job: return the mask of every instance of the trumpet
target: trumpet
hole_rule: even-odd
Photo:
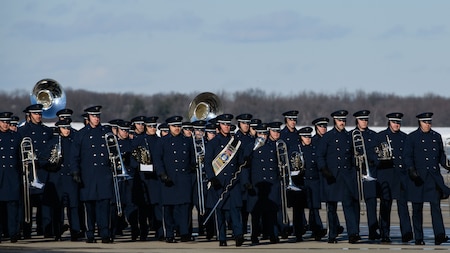
[[[131,179],[131,176],[129,176],[124,165],[118,142],[116,136],[110,132],[105,134],[105,139],[108,152],[109,156],[112,166],[113,180],[113,184],[116,202],[117,214],[119,217],[123,215],[120,195],[119,184],[119,178],[125,180]],[[120,171],[120,174],[117,172]]]
[[[34,161],[36,160],[36,154],[35,156],[32,140],[30,137],[24,137],[21,143],[21,151],[23,171],[23,179],[24,183],[23,188],[24,199],[25,221],[26,223],[30,223],[31,221],[30,187],[35,187],[33,188],[41,189],[44,187],[44,183],[41,183],[38,177],[37,172]],[[30,165],[33,178],[30,183]]]
[[[378,156],[378,160],[390,160],[394,158],[392,149],[393,150],[391,145],[391,141],[388,135],[386,135],[386,142],[382,142],[379,147],[375,147],[375,152],[376,152]]]
[[[357,179],[359,199],[360,205],[364,198],[363,181],[373,181],[377,179],[372,177],[370,173],[368,160],[363,136],[361,131],[355,129],[352,133],[352,138],[354,150],[354,154],[356,165],[358,169],[357,175]],[[362,216],[365,213],[362,208],[361,210],[360,208]]]
[[[280,183],[281,190],[282,220],[283,224],[289,224],[289,218],[287,210],[288,206],[287,201],[287,190],[301,191],[301,189],[294,185],[292,181],[290,163],[286,143],[281,139],[276,141],[277,154],[278,160],[278,165],[280,173],[281,178]],[[286,176],[288,181],[288,185],[286,185]]]

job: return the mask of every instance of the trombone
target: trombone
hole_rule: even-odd
[[[24,182],[23,186],[25,218],[26,223],[31,223],[31,211],[30,206],[31,208],[30,197],[30,187],[35,187],[33,188],[41,189],[44,187],[44,183],[41,183],[38,177],[36,167],[34,162],[36,158],[32,141],[31,137],[24,137],[21,143],[21,151],[23,171],[23,182]],[[30,183],[30,165],[33,178]]]
[[[113,180],[113,184],[116,202],[117,214],[119,217],[123,214],[120,194],[119,183],[119,179],[126,180],[133,178],[128,175],[122,159],[122,155],[121,154],[119,145],[116,136],[110,132],[105,134],[105,139],[108,152],[109,156],[112,166]],[[118,171],[122,171],[119,175]]]
[[[376,178],[372,177],[370,173],[369,165],[363,136],[360,130],[355,129],[352,133],[352,139],[354,150],[354,154],[356,166],[358,168],[357,175],[359,199],[360,204],[364,199],[364,195],[363,182],[367,180],[367,182],[376,180]],[[363,212],[361,208],[361,214],[364,214],[364,210]]]
[[[205,213],[205,201],[204,197],[203,176],[204,159],[205,151],[205,146],[203,134],[199,133],[203,131],[194,130],[194,134],[192,136],[194,145],[196,161],[197,168],[196,169],[197,190],[198,200],[198,208],[199,214],[203,216]]]
[[[292,180],[291,173],[290,162],[286,143],[281,139],[276,141],[277,154],[278,160],[278,165],[280,173],[281,178],[280,182],[281,192],[281,200],[282,216],[282,220],[283,224],[289,224],[289,218],[287,210],[288,206],[287,205],[287,190],[301,191],[301,189],[294,185]],[[288,181],[288,185],[286,185],[286,176]]]

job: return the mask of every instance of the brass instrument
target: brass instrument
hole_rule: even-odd
[[[194,98],[189,105],[188,116],[191,122],[199,120],[203,120],[207,121],[215,117],[219,114],[221,114],[222,106],[221,102],[217,95],[213,93],[209,92],[201,93]]]
[[[360,206],[364,199],[363,181],[373,181],[377,178],[372,177],[370,173],[369,165],[366,150],[363,136],[361,131],[355,129],[352,133],[352,139],[354,150],[354,154],[356,165],[358,169],[357,174],[357,179],[359,198]],[[365,213],[361,207],[361,214],[364,215]]]
[[[58,138],[58,142],[53,148],[50,153],[50,157],[49,157],[48,161],[52,167],[57,167],[61,164],[62,160],[62,152],[61,139],[61,135],[59,135]]]
[[[233,185],[236,180],[237,180],[239,175],[242,171],[242,168],[246,166],[248,161],[244,161],[244,163],[240,165],[238,169],[234,174],[230,181],[225,187],[225,189],[221,194],[219,198],[210,212],[203,222],[203,225],[207,225],[206,224],[213,214],[222,200],[223,200],[225,196],[229,191]],[[253,150],[253,151],[265,144],[265,138],[257,138],[254,145]]]
[[[35,164],[36,157],[31,137],[24,137],[21,143],[21,151],[23,171],[23,187],[25,218],[26,223],[31,223],[31,215],[30,192],[30,187],[35,187],[33,188],[41,189],[44,187],[44,183],[41,183],[39,179],[37,174],[37,170]],[[32,180],[30,180],[30,173],[32,173]]]
[[[43,112],[42,116],[45,118],[52,118],[56,117],[56,112],[64,108],[66,103],[66,96],[60,84],[56,81],[52,79],[42,79],[36,83],[30,95],[30,99],[32,104],[43,104]]]
[[[199,214],[203,216],[205,214],[205,210],[204,187],[204,183],[203,185],[204,179],[203,174],[205,149],[205,145],[204,140],[203,131],[194,131],[194,134],[192,135],[194,146],[196,161],[196,176],[197,186],[198,204],[198,208]]]
[[[278,165],[280,173],[281,178],[280,182],[281,192],[281,200],[282,216],[282,220],[283,224],[289,224],[289,218],[287,208],[288,208],[287,203],[287,190],[297,191],[301,191],[301,189],[294,185],[292,179],[291,174],[290,161],[287,149],[287,144],[281,139],[276,141],[277,154],[278,160]],[[288,182],[285,181],[288,180]]]
[[[293,151],[291,155],[291,159],[290,160],[292,169],[299,174],[304,174],[305,170],[305,163],[303,154],[300,143],[298,146],[299,150],[300,151]]]
[[[117,214],[119,217],[123,215],[120,195],[119,184],[119,180],[127,180],[132,178],[129,176],[123,162],[121,153],[117,138],[113,133],[110,132],[105,134],[105,140],[109,156],[112,166],[113,180],[113,184],[116,202]]]
[[[382,142],[379,147],[375,147],[375,152],[376,152],[378,156],[378,160],[390,160],[394,158],[393,155],[393,150],[391,145],[391,141],[388,135],[386,135],[386,142]]]

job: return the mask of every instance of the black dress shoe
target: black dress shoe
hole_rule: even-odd
[[[87,238],[86,243],[96,243],[96,240],[93,238]]]
[[[338,235],[343,233],[344,231],[344,227],[343,226],[339,226],[337,230],[337,233]]]
[[[443,243],[448,241],[449,237],[444,234],[440,234],[436,236],[435,241],[435,245],[439,245]]]
[[[18,240],[18,236],[11,236],[10,241],[12,243],[16,243]]]
[[[227,246],[227,242],[225,241],[220,241],[219,244],[219,246]]]
[[[182,242],[186,242],[191,241],[191,236],[189,235],[181,235],[180,240]]]
[[[270,239],[269,238],[271,244],[275,244],[279,243],[280,240],[279,239],[277,236],[271,236]]]
[[[328,243],[332,244],[336,244],[339,242],[335,239],[337,238],[330,238],[329,240],[328,238]]]
[[[412,232],[408,232],[403,235],[402,236],[402,242],[406,243],[407,242],[411,241],[413,238],[413,234]]]
[[[259,244],[259,241],[258,237],[256,237],[252,236],[251,238],[251,242],[254,246],[255,245]]]
[[[174,237],[168,237],[167,239],[166,237],[166,242],[169,243],[176,243],[176,241]]]
[[[302,236],[296,236],[296,242],[302,242],[303,240]]]
[[[102,243],[109,244],[109,243],[113,243],[112,239],[108,238],[102,238]]]
[[[369,240],[377,240],[381,238],[381,235],[380,234],[376,232],[371,232],[373,233],[369,233]]]
[[[393,241],[388,237],[382,237],[381,239],[381,243],[390,243]]]
[[[425,242],[422,240],[415,240],[415,245],[425,245]]]
[[[354,244],[356,243],[361,239],[359,235],[357,234],[352,234],[354,235],[350,235],[349,238],[349,243]]]
[[[239,235],[241,236],[237,236],[235,239],[236,248],[237,247],[238,247],[242,246],[245,240],[244,239],[243,235]]]

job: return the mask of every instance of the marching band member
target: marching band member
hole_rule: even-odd
[[[257,134],[257,138],[264,138],[264,145],[254,150],[254,143],[247,144],[244,156],[249,157],[250,165],[249,163],[250,184],[245,187],[249,190],[248,201],[248,209],[251,213],[252,228],[251,233],[251,238],[252,244],[259,244],[258,238],[261,232],[269,237],[271,243],[279,243],[277,224],[277,214],[281,208],[281,192],[280,181],[281,180],[278,166],[278,162],[276,140],[272,138],[268,138],[268,131],[267,124],[260,123],[256,128]]]
[[[365,152],[369,164],[361,165],[366,167],[367,171],[367,175],[369,175],[373,178],[364,179],[362,184],[363,186],[364,199],[366,207],[367,219],[369,230],[369,234],[368,236],[369,240],[374,240],[382,238],[377,231],[379,228],[378,224],[377,209],[377,180],[376,182],[377,175],[376,164],[377,157],[376,159],[375,149],[377,136],[376,132],[368,128],[370,110],[363,110],[353,113],[353,115],[355,118],[355,129],[350,132],[351,133],[356,130],[360,131],[364,140]]]
[[[94,232],[97,224],[99,234],[103,243],[112,243],[109,230],[110,224],[110,203],[113,196],[113,174],[111,170],[108,151],[105,140],[105,134],[108,133],[108,129],[100,123],[101,106],[95,106],[85,109],[89,120],[88,124],[78,132],[74,139],[72,149],[71,163],[74,179],[80,178],[82,186],[80,190],[80,200],[84,203],[86,215],[86,233],[87,243],[95,243]]]
[[[0,204],[5,205],[6,217],[2,217],[0,227],[0,243],[3,232],[8,231],[11,243],[16,243],[19,238],[20,222],[19,209],[21,178],[21,159],[20,155],[21,151],[21,136],[16,132],[10,130],[10,122],[12,114],[11,112],[2,112],[0,115],[0,144],[2,152],[0,163]]]
[[[236,174],[239,169],[239,161],[242,157],[242,148],[240,148],[240,142],[232,138],[230,134],[230,128],[233,115],[229,114],[223,114],[216,117],[219,131],[219,134],[207,143],[205,154],[205,168],[204,168],[211,185],[207,200],[207,207],[212,209],[218,201],[222,193],[227,189],[226,193],[215,211],[219,242],[219,246],[227,246],[227,236],[226,232],[227,228],[226,221],[231,220],[232,229],[237,247],[243,245],[244,239],[242,229],[241,211],[242,205],[242,194],[238,174]],[[228,183],[232,187],[227,188]]]
[[[304,211],[304,209],[306,206],[306,200],[304,192],[296,190],[290,190],[287,192],[288,202],[288,206],[292,207],[293,219],[293,227],[297,242],[303,241],[302,235],[306,232],[307,223]],[[299,152],[299,140],[298,131],[296,128],[297,120],[299,112],[296,110],[292,110],[283,113],[285,120],[285,127],[281,130],[280,134],[280,139],[284,140],[287,146],[287,150],[289,155],[289,160],[291,159],[291,155],[293,151]],[[304,184],[303,176],[296,175],[292,175],[292,181],[298,188]],[[282,233],[282,238],[287,238],[289,233],[288,231],[289,227],[285,227]]]
[[[214,122],[213,124],[210,120],[205,126],[206,142],[210,141],[216,136],[217,132],[217,126]]]
[[[10,130],[16,132],[17,132],[18,128],[18,123],[20,118],[18,116],[14,115],[12,116],[11,117],[10,126]]]
[[[388,122],[388,128],[378,133],[378,146],[384,143],[391,149],[392,156],[379,161],[377,169],[377,180],[380,190],[380,230],[382,243],[391,243],[390,234],[392,201],[396,198],[397,208],[400,224],[400,229],[402,237],[402,242],[407,242],[413,239],[411,220],[408,208],[406,196],[409,180],[406,169],[403,165],[403,151],[407,134],[400,130],[403,113],[395,112],[386,115]],[[380,147],[381,153],[383,151]]]
[[[355,243],[361,239],[359,235],[359,228],[360,212],[356,171],[353,166],[353,154],[351,137],[345,128],[348,111],[344,110],[339,110],[331,113],[334,123],[334,127],[324,135],[319,144],[318,151],[318,166],[326,182],[323,184],[325,196],[325,200],[327,204],[328,228],[328,243],[337,243],[338,230],[337,211],[337,201],[342,202],[347,229],[349,237],[349,243]]]
[[[450,194],[450,190],[445,184],[440,169],[440,165],[450,171],[447,162],[447,158],[444,152],[442,138],[440,134],[431,129],[433,112],[426,112],[417,115],[419,128],[407,135],[404,150],[404,161],[410,178],[414,183],[408,189],[409,200],[412,202],[413,212],[412,218],[413,222],[415,245],[424,245],[423,222],[423,202],[430,202],[433,229],[434,233],[435,245],[439,245],[448,241],[448,236],[445,235],[445,228],[443,222],[440,201],[441,197],[448,197]]]
[[[259,119],[252,118],[250,121],[249,127],[250,125],[249,132],[250,136],[253,136],[251,137],[256,138],[257,134],[256,127],[263,122]]]
[[[193,128],[193,126],[191,122],[182,122],[182,130],[183,136],[187,137],[188,138],[192,138]]]
[[[48,192],[53,192],[49,197],[49,193],[43,203],[51,208],[52,215],[44,219],[44,224],[53,224],[55,235],[55,240],[62,240],[61,235],[66,229],[64,225],[64,209],[67,208],[67,213],[71,237],[71,241],[76,241],[82,236],[80,226],[80,221],[78,212],[79,204],[79,178],[74,178],[71,169],[70,158],[73,139],[75,134],[72,130],[70,118],[63,118],[55,123],[58,135],[55,135],[49,142],[48,148],[51,148],[51,159],[47,167],[52,168],[49,172],[49,176],[45,186],[49,187]]]
[[[159,117],[156,116],[146,117],[145,122],[146,127],[145,138],[143,145],[149,150],[150,156],[150,164],[147,163],[144,170],[142,163],[140,170],[140,178],[143,184],[144,200],[139,202],[140,236],[140,240],[143,241],[147,240],[148,233],[151,224],[155,232],[155,239],[160,241],[164,240],[164,235],[162,223],[163,217],[163,211],[161,196],[161,192],[162,184],[154,168],[155,155],[158,141],[160,137],[157,134],[157,121]]]
[[[250,134],[250,123],[253,115],[246,113],[235,116],[238,124],[238,130],[234,135],[236,139],[242,141],[242,147],[246,147],[250,144],[254,143],[254,138]],[[247,226],[249,213],[247,210],[247,191],[242,183],[245,181],[241,179],[241,183],[243,198],[243,206],[241,210],[242,221],[243,227],[243,234],[247,234]],[[244,169],[241,173],[241,178],[245,177],[248,178],[247,171],[249,171]]]
[[[37,173],[37,178],[40,180],[45,180],[48,176],[48,172],[42,168],[42,165],[47,162],[45,158],[49,157],[45,153],[48,142],[53,137],[53,130],[42,123],[43,104],[34,104],[27,107],[24,111],[29,119],[23,126],[18,129],[18,131],[22,138],[29,137],[32,139],[34,151],[37,158],[35,162]],[[45,186],[40,189],[35,187],[31,187],[30,192],[30,209],[34,206],[37,207],[36,217],[37,233],[39,235],[44,233],[45,237],[52,237],[51,227],[44,228],[42,224],[44,215],[48,215],[49,209],[42,205],[42,200]],[[26,239],[31,238],[32,222],[23,224],[23,234]]]
[[[312,232],[311,236],[314,240],[319,241],[326,235],[328,229],[324,229],[323,224],[321,218],[319,214],[319,209],[321,209],[321,186],[320,173],[317,166],[317,155],[316,146],[312,142],[312,136],[311,134],[313,130],[311,127],[304,127],[298,130],[301,142],[301,155],[303,156],[304,168],[304,179],[305,189],[307,196],[307,206],[309,209],[309,224]]]
[[[329,118],[325,117],[319,117],[312,121],[315,130],[315,134],[312,138],[312,143],[316,148],[316,150],[319,146],[320,142],[325,134],[328,130],[327,128],[329,122]],[[338,218],[337,213],[334,213],[337,215],[332,219],[336,221],[337,231],[337,235],[342,234],[344,231],[344,227],[340,225],[339,216]],[[320,180],[321,185],[325,184],[326,183],[323,178],[322,174],[319,174]],[[325,198],[323,195],[323,187],[322,185],[321,188],[320,195],[321,193],[321,199],[324,200]],[[311,216],[308,218],[311,219]]]
[[[190,221],[191,217],[189,216],[192,203],[192,181],[191,174],[195,165],[195,155],[193,143],[191,138],[186,138],[181,134],[182,116],[173,116],[165,120],[170,130],[169,134],[161,138],[158,143],[158,147],[156,150],[155,164],[156,170],[163,184],[161,191],[164,217],[164,223],[166,243],[175,243],[175,228],[178,227],[182,243],[191,240],[191,236],[189,230]]]
[[[160,137],[163,137],[169,134],[169,127],[167,123],[165,122],[163,123],[161,123],[158,127],[159,132],[160,130]]]

